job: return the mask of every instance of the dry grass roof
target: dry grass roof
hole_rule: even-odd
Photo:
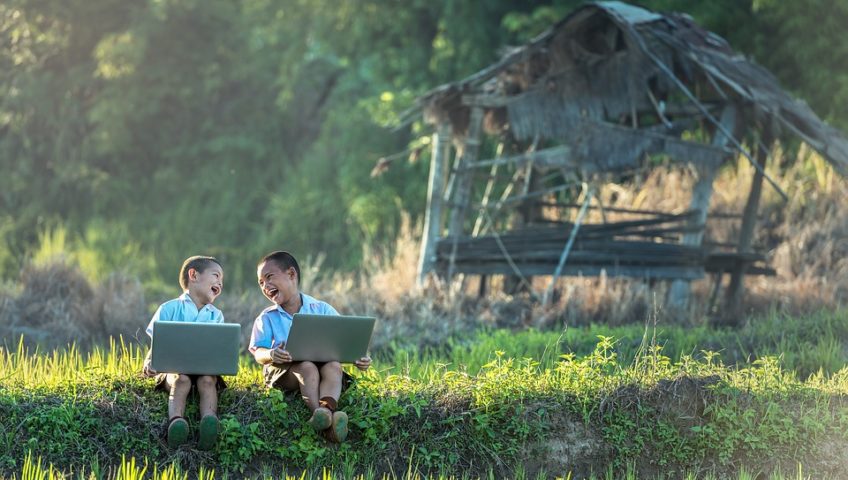
[[[579,8],[528,43],[508,51],[500,61],[464,79],[437,87],[418,99],[418,105],[429,122],[450,121],[455,136],[464,136],[472,104],[485,106],[486,113],[485,127],[489,133],[509,135],[519,140],[540,137],[570,144],[575,152],[598,163],[621,157],[626,164],[642,154],[660,151],[689,160],[712,159],[722,153],[710,150],[711,146],[680,141],[680,133],[694,126],[693,121],[715,123],[722,105],[734,104],[740,113],[745,130],[768,128],[775,136],[791,132],[826,157],[842,175],[848,174],[848,140],[837,130],[827,125],[803,102],[786,93],[768,71],[733,51],[724,39],[700,27],[685,14],[661,14],[616,1],[589,3]]]

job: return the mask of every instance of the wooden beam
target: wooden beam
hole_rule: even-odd
[[[495,108],[503,108],[516,101],[521,101],[523,96],[534,93],[536,91],[531,89],[516,95],[509,96],[477,93],[463,94],[461,97],[462,104],[470,107]],[[675,104],[665,105],[660,117],[662,118],[671,117],[704,117],[703,110],[691,105]],[[637,110],[637,115],[646,114],[660,114],[659,106],[655,98],[651,100],[655,110],[645,109],[641,109]],[[702,104],[708,112],[716,109],[716,103],[702,102]],[[648,91],[649,96],[653,97],[652,93]]]
[[[454,174],[454,188],[451,212],[447,233],[457,239],[462,233],[465,220],[471,196],[471,186],[472,176],[470,172],[463,168],[466,165],[475,162],[478,154],[483,117],[483,109],[475,106],[471,111],[469,125],[461,158],[460,158],[457,170]],[[456,244],[454,240],[451,257],[448,268],[447,275],[448,280],[452,277],[456,250]]]
[[[698,179],[693,189],[689,210],[697,212],[695,216],[689,221],[689,226],[698,227],[697,231],[684,234],[682,241],[682,245],[698,247],[702,243],[709,206],[713,191],[713,183],[718,169],[718,165],[705,166],[697,167]],[[736,125],[736,107],[729,105],[722,111],[720,123],[712,142],[713,146],[722,148],[729,142]],[[672,283],[669,293],[668,303],[671,308],[682,311],[688,307],[690,294],[690,285],[688,281],[682,280],[677,280]]]
[[[589,205],[588,210],[602,210],[607,212],[633,214],[636,215],[650,215],[659,218],[677,218],[678,214],[664,211],[641,209],[634,209],[617,207],[601,206],[597,206]],[[567,202],[559,202],[541,201],[537,204],[548,207],[571,208],[581,208],[582,204]],[[741,215],[735,214],[726,214],[723,216],[730,218],[741,218]],[[715,213],[711,216],[717,216]]]
[[[699,167],[707,168],[718,164],[732,152],[724,145],[718,146],[714,144],[710,145],[684,140],[660,130],[646,128],[642,129],[634,129],[604,122],[583,120],[584,133],[592,138],[600,138],[607,142],[626,144],[636,138],[650,140],[646,142],[640,140],[641,150],[633,154],[624,161],[617,159],[613,166],[600,167],[595,157],[588,157],[582,152],[586,145],[568,146],[563,145],[517,155],[468,163],[459,168],[474,169],[506,164],[515,164],[517,167],[531,162],[536,168],[549,169],[581,170],[587,174],[635,168],[641,166],[643,154],[667,153],[673,160],[687,162]]]
[[[432,152],[428,184],[428,192],[418,269],[417,280],[420,286],[427,273],[433,270],[436,262],[436,242],[441,234],[441,223],[445,177],[445,164],[450,155],[451,143],[451,133],[450,124],[446,122],[440,124],[432,137]]]
[[[767,144],[772,143],[772,135],[767,129],[764,133],[764,139],[759,145],[756,156],[757,162],[760,168],[755,170],[743,215],[737,252],[741,254],[751,252],[751,248],[757,219],[757,213],[762,190],[763,176],[761,172],[765,171],[768,154]],[[736,313],[739,309],[744,288],[744,275],[748,265],[743,263],[731,272],[731,278],[726,293],[726,311]],[[731,315],[731,319],[739,316]]]
[[[492,108],[498,108],[506,106],[510,101],[519,97],[511,97],[499,95],[485,94],[466,94],[462,96],[462,103],[467,106],[473,107]]]
[[[481,205],[483,204],[476,205],[480,208],[488,208],[499,209],[505,205],[524,202],[526,200],[539,197],[566,190],[575,186],[574,185],[567,185],[562,185],[529,193],[506,198],[499,201],[493,204]]]
[[[594,266],[566,265],[561,272],[561,276],[597,276],[604,272],[610,277],[623,277],[666,280],[677,279],[697,280],[704,277],[704,269],[699,266],[667,267],[619,266]],[[455,268],[457,273],[478,274],[484,274],[488,275],[497,274],[512,275],[516,273],[510,266],[503,262],[494,262],[490,264],[457,264]],[[516,267],[523,276],[550,275],[556,267],[552,264],[532,264],[516,263]]]
[[[498,158],[479,161],[468,164],[465,168],[472,169],[503,165],[513,163],[517,166],[523,165],[527,163],[533,163],[538,166],[543,167],[567,167],[576,168],[580,165],[571,159],[571,149],[567,146],[557,146],[551,148]]]
[[[549,284],[542,298],[542,306],[546,307],[551,297],[556,282],[561,273],[573,245],[583,219],[590,203],[594,195],[594,187],[589,187],[586,192],[586,196],[570,233],[569,238],[564,248],[559,260],[556,268],[553,273]]]

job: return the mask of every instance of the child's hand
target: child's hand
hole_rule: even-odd
[[[372,360],[369,356],[365,356],[354,362],[354,364],[358,369],[363,370],[367,370],[370,366]]]
[[[159,373],[151,367],[152,359],[152,350],[148,350],[147,354],[143,362],[142,376],[147,377],[153,377]]]
[[[292,358],[289,352],[281,348],[277,348],[270,351],[271,364],[281,364],[288,363],[292,362]]]
[[[151,367],[150,363],[146,362],[145,363],[142,370],[142,374],[146,377],[151,377],[155,376],[159,373]]]

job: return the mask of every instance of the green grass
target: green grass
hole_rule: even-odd
[[[777,315],[754,322],[740,332],[674,328],[570,328],[563,333],[492,331],[453,341],[443,349],[419,352],[398,348],[378,356],[373,369],[358,377],[339,403],[353,421],[348,443],[330,446],[304,425],[308,412],[299,397],[262,390],[260,369],[247,357],[220,397],[222,434],[214,451],[205,454],[190,447],[170,451],[161,439],[166,413],[166,396],[153,392],[151,380],[138,377],[144,349],[118,342],[84,353],[73,348],[52,352],[26,351],[22,343],[0,351],[0,478],[168,478],[230,476],[317,478],[464,478],[507,477],[684,478],[749,478],[762,473],[767,478],[817,478],[833,474],[823,467],[833,460],[822,451],[848,449],[848,374],[841,347],[820,357],[800,354],[817,340],[837,339],[845,322],[838,312],[798,319]],[[560,465],[548,448],[559,440],[567,447],[585,440],[597,450],[582,463],[572,451],[574,464]],[[784,357],[765,356],[724,364],[727,352],[742,352],[742,345],[757,353],[785,347]],[[722,354],[701,348],[699,341],[720,347]],[[192,403],[186,414],[194,422],[198,411]],[[816,357],[827,361],[827,368],[815,368]],[[795,359],[795,369],[785,367],[789,358]],[[734,340],[730,346],[721,346],[721,339]],[[810,474],[795,471],[800,463]]]
[[[794,371],[803,379],[820,371],[830,375],[848,364],[848,349],[845,342],[848,337],[848,310],[843,309],[835,311],[822,311],[800,317],[795,317],[775,311],[763,316],[752,317],[742,329],[716,328],[708,326],[650,325],[564,327],[559,331],[541,331],[533,329],[517,331],[503,329],[475,332],[460,338],[449,339],[443,346],[420,349],[397,341],[383,352],[378,352],[377,356],[403,373],[415,377],[425,377],[433,371],[444,370],[461,370],[474,374],[484,365],[492,360],[494,352],[499,351],[512,358],[533,358],[546,367],[554,366],[562,354],[588,355],[593,351],[600,335],[617,339],[614,347],[619,359],[628,363],[638,355],[646,342],[653,342],[663,347],[663,354],[676,361],[686,356],[704,359],[707,351],[713,359],[718,355],[724,363],[732,365],[741,364],[766,356],[779,357],[783,368]]]

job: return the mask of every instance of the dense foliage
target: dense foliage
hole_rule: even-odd
[[[326,253],[325,267],[354,268],[360,263],[363,245],[389,245],[405,210],[418,220],[424,204],[427,161],[396,161],[386,174],[374,180],[368,175],[377,158],[418,145],[428,133],[418,122],[395,132],[385,128],[417,95],[438,84],[465,76],[495,60],[501,47],[529,39],[580,3],[574,0],[546,2],[487,1],[483,6],[463,1],[384,1],[150,0],[135,2],[112,0],[6,0],[0,8],[0,277],[14,277],[38,245],[60,232],[66,247],[93,272],[127,271],[144,280],[148,289],[172,283],[175,267],[187,255],[202,252],[223,258],[230,283],[250,280],[252,260],[269,249],[284,247],[306,255]],[[848,74],[840,27],[848,20],[846,0],[804,0],[799,2],[655,0],[644,4],[655,9],[684,11],[775,72],[787,87],[810,102],[815,111],[838,125],[847,126]]]

